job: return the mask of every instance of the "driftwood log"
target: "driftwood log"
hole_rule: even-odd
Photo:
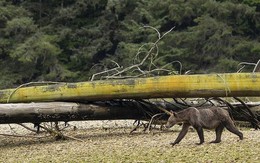
[[[35,123],[46,122],[63,121],[67,122],[70,121],[93,120],[103,120],[124,119],[143,119],[142,115],[139,109],[135,108],[131,108],[131,106],[120,107],[118,106],[107,106],[103,104],[99,105],[91,104],[84,104],[65,102],[49,102],[45,103],[29,103],[7,104],[0,104],[0,124],[15,123],[21,123],[30,122]]]
[[[256,96],[260,97],[260,73],[229,73],[225,74],[217,74],[185,75],[161,76],[146,78],[123,79],[119,80],[104,80],[88,82],[72,83],[44,84],[42,82],[41,86],[33,85],[38,83],[30,83],[22,85],[14,89],[10,89],[0,90],[0,103],[13,103],[57,101],[72,101],[76,102],[81,101],[96,101],[120,99],[140,99],[163,98],[190,98],[207,97],[205,98],[214,97],[243,97]]]
[[[66,122],[71,121],[94,120],[115,120],[126,119],[145,120],[149,120],[154,115],[163,112],[158,108],[158,104],[152,103],[141,102],[131,101],[123,101],[119,102],[103,102],[91,104],[87,104],[68,102],[53,102],[31,103],[20,103],[0,104],[0,124],[15,123],[22,123],[29,122],[33,123],[48,122],[64,121]],[[248,118],[244,116],[242,109],[244,109],[242,105],[238,104],[234,105],[235,111],[231,111],[235,120],[244,121],[248,121]],[[248,105],[260,122],[260,105]],[[165,105],[168,110],[180,110],[179,107]],[[169,117],[166,115],[161,118],[165,120]],[[161,103],[159,107],[162,107]]]

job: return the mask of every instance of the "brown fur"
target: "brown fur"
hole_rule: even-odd
[[[210,129],[215,129],[216,133],[216,139],[210,143],[217,143],[221,142],[221,135],[223,131],[224,127],[225,127],[231,132],[239,136],[240,140],[244,139],[243,138],[243,135],[235,126],[227,110],[222,109],[218,107],[212,107],[208,108],[198,109],[194,107],[190,107],[186,109],[177,113],[172,112],[172,115],[170,116],[166,125],[167,129],[178,123],[183,122],[183,126],[181,131],[175,141],[170,144],[174,145],[179,143],[184,137],[187,133],[190,126],[192,126],[197,132],[201,142],[197,143],[200,144],[204,143],[204,139],[203,128]]]

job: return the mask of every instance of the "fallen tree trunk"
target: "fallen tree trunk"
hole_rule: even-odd
[[[0,104],[0,124],[15,123],[24,123],[29,122],[34,123],[47,122],[64,121],[66,122],[71,121],[94,120],[119,120],[126,119],[149,120],[154,115],[163,112],[157,108],[156,104],[152,104],[146,103],[144,104],[132,101],[125,101],[121,104],[115,103],[108,103],[84,104],[64,102],[31,103],[5,104]],[[239,112],[232,112],[233,116],[235,120],[244,121],[249,121]],[[251,105],[255,109],[252,109],[260,121],[260,107]],[[180,110],[180,108],[171,107],[171,110]],[[161,119],[165,120],[169,117],[166,115]],[[237,105],[239,106],[234,106],[235,108],[242,107],[241,105]]]
[[[110,80],[75,83],[64,83],[42,86],[20,87],[16,89],[10,89],[0,90],[0,102],[3,103],[32,102],[55,101],[98,101],[116,99],[137,99],[160,98],[168,98],[195,97],[229,97],[260,96],[260,73],[234,73],[232,74],[220,74],[198,75],[185,75],[163,76],[148,78],[142,78],[118,80]]]
[[[30,122],[34,123],[47,122],[63,121],[67,122],[70,121],[93,120],[103,120],[126,119],[144,119],[142,112],[137,108],[133,108],[130,106],[118,107],[120,106],[109,106],[103,105],[85,104],[62,102],[49,102],[47,103],[30,103],[8,104],[0,104],[0,124],[15,123],[23,123]]]

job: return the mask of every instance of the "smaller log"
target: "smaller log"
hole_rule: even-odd
[[[103,102],[91,104],[87,104],[68,102],[53,102],[31,103],[18,103],[0,104],[0,124],[17,123],[24,123],[29,122],[37,124],[41,122],[72,121],[95,120],[120,120],[125,119],[150,120],[153,115],[163,112],[157,107],[161,107],[172,110],[177,111],[182,110],[178,106],[172,105],[168,103],[162,104],[164,103],[150,103],[142,101],[137,102],[135,101],[125,101],[111,102],[107,102]],[[234,105],[235,111],[232,111],[232,113],[234,120],[245,121],[249,121],[248,118],[244,117],[241,108],[243,108],[243,105],[239,104]],[[252,103],[249,107],[259,120],[260,118],[260,106],[253,105]],[[166,115],[162,117],[162,120],[166,120],[170,116]],[[227,109],[227,106],[222,108]]]
[[[133,108],[130,106],[121,107],[117,106],[110,106],[90,104],[84,104],[64,102],[47,102],[45,103],[30,103],[4,104],[0,104],[0,124],[17,123],[23,123],[30,122],[35,123],[57,121],[63,121],[67,122],[70,121],[93,120],[104,120],[127,119],[145,119],[144,115],[139,108]]]

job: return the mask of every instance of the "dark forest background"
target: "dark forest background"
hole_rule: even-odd
[[[144,45],[144,50],[149,48],[149,44],[157,40],[157,33],[149,28],[141,28],[146,24],[159,30],[162,34],[175,26],[174,30],[166,35],[158,44],[159,48],[158,59],[154,60],[158,66],[162,66],[173,61],[180,61],[183,66],[182,73],[191,69],[194,73],[208,73],[237,72],[239,62],[251,62],[256,63],[260,58],[260,0],[132,0],[12,0],[0,0],[0,88],[8,88],[32,81],[64,81],[68,82],[87,81],[93,73],[101,71],[105,68],[114,68],[112,60],[125,67],[134,64],[134,59],[139,48]],[[180,64],[172,63],[166,67],[178,71]],[[252,71],[253,67],[249,67],[243,71]],[[94,66],[96,64],[105,66]]]

